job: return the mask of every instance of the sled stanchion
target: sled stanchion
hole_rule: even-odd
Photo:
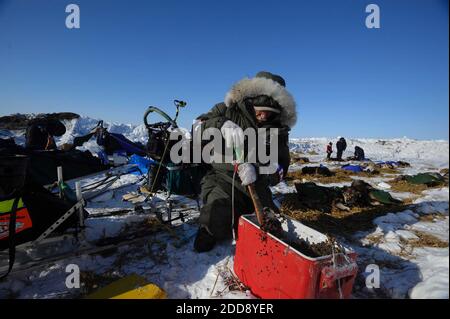
[[[82,194],[81,184],[80,182],[76,182],[75,184],[77,201],[81,201],[83,199]],[[82,229],[84,226],[84,211],[83,207],[80,207],[78,211],[79,215],[79,224]]]
[[[32,245],[34,245],[46,238],[56,229],[66,220],[73,214],[80,209],[82,209],[86,204],[86,202],[82,199],[73,206],[62,216],[43,232],[37,239],[32,242]]]
[[[58,182],[63,182],[63,171],[62,166],[58,166],[57,168],[57,172]]]
[[[63,171],[62,166],[58,166],[57,169],[57,178],[59,190],[59,197],[62,198],[62,193],[61,186],[63,182]]]

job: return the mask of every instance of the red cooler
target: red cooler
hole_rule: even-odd
[[[306,255],[295,249],[279,239],[261,230],[257,223],[255,215],[244,215],[239,219],[238,236],[236,244],[236,251],[234,261],[234,272],[245,285],[250,288],[254,295],[261,298],[274,299],[333,298],[350,298],[353,285],[358,269],[356,262],[356,253],[347,248],[344,253],[313,258]],[[288,242],[300,238],[304,239],[309,243],[318,243],[328,240],[325,235],[286,216],[282,226],[287,233]]]

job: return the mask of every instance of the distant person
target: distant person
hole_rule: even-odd
[[[59,120],[42,118],[37,118],[30,121],[27,126],[26,135],[25,147],[28,149],[37,150],[53,150],[57,149],[55,140],[54,139],[55,136],[62,136],[66,131],[66,127]]]
[[[342,156],[347,146],[346,140],[342,137],[338,137],[338,142],[336,143],[337,153],[337,160],[340,161],[342,160]]]
[[[329,142],[326,148],[327,158],[328,159],[332,158],[331,157],[332,152],[333,154],[332,146],[332,142]]]
[[[365,160],[365,156],[364,151],[361,147],[357,146],[355,146],[354,155],[355,160],[359,161],[363,161]]]

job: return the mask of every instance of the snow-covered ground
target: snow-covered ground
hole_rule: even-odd
[[[354,147],[359,146],[364,149],[366,157],[371,159],[394,160],[400,160],[411,161],[418,160],[416,164],[424,168],[448,167],[448,163],[449,145],[448,141],[442,140],[436,140],[426,141],[409,139],[405,137],[397,139],[367,139],[347,138],[347,149],[344,153],[344,157],[353,155]],[[312,152],[322,154],[325,152],[326,146],[330,141],[334,144],[337,138],[301,138],[303,139],[290,139],[290,146],[291,150],[307,154]]]
[[[196,201],[180,196],[172,196],[173,208],[182,208],[187,215],[185,222],[176,221],[173,228],[162,227],[159,231],[137,240],[120,243],[112,250],[66,258],[26,270],[15,272],[0,284],[0,298],[64,298],[81,297],[85,293],[123,276],[134,273],[141,275],[165,290],[170,298],[254,298],[249,291],[229,291],[226,285],[227,279],[231,274],[235,246],[229,241],[224,242],[208,253],[197,254],[193,249],[193,241],[197,228],[196,220],[199,214]],[[414,196],[414,204],[400,213],[395,211],[374,219],[372,231],[357,233],[346,243],[357,252],[360,278],[355,284],[353,298],[387,297],[392,298],[449,298],[449,247],[437,248],[414,245],[418,233],[428,234],[448,243],[449,237],[449,191],[448,186],[425,191],[419,196]],[[154,216],[150,204],[144,204],[142,210],[134,210],[135,205],[121,200],[124,194],[137,190],[142,181],[138,176],[129,174],[123,176],[111,186],[111,190],[99,198],[89,201],[87,209],[94,217],[87,219],[84,234],[87,242],[109,239],[148,229],[149,222]],[[354,145],[362,146],[368,157],[374,160],[405,160],[412,164],[401,171],[406,174],[428,171],[437,171],[448,166],[448,141],[418,141],[404,138],[390,140],[362,139],[348,139],[348,152],[343,156],[350,156]],[[340,164],[323,162],[323,151],[329,139],[325,138],[291,139],[290,149],[301,152],[317,165],[322,163],[332,168]],[[58,144],[71,142],[75,136],[86,134],[98,121],[85,117],[65,123],[68,129],[65,135],[58,139]],[[105,123],[112,132],[121,133],[135,141],[146,143],[146,132],[144,126]],[[82,272],[81,289],[67,289],[65,282],[68,274],[65,270],[68,264],[77,264]],[[363,283],[366,276],[365,267],[373,264],[378,265],[380,272],[380,287],[376,289],[367,289]],[[272,188],[278,201],[286,193],[295,191],[293,187],[282,183]],[[387,185],[391,177],[366,178],[373,186],[389,190]],[[152,206],[162,210],[168,205],[162,192],[152,200]],[[23,143],[23,132],[5,132],[16,138],[17,142]],[[413,196],[413,193],[392,193],[394,197],[405,199]],[[92,140],[83,147],[95,153],[98,149]],[[109,216],[101,216],[107,212],[117,212]],[[346,183],[340,183],[333,186],[342,186]],[[95,180],[84,180],[86,184]],[[296,170],[302,166],[292,166]]]

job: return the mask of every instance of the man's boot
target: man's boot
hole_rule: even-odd
[[[194,241],[194,249],[198,252],[200,253],[209,251],[213,249],[216,243],[216,241],[212,234],[209,232],[205,226],[201,226],[198,231],[196,237]]]

